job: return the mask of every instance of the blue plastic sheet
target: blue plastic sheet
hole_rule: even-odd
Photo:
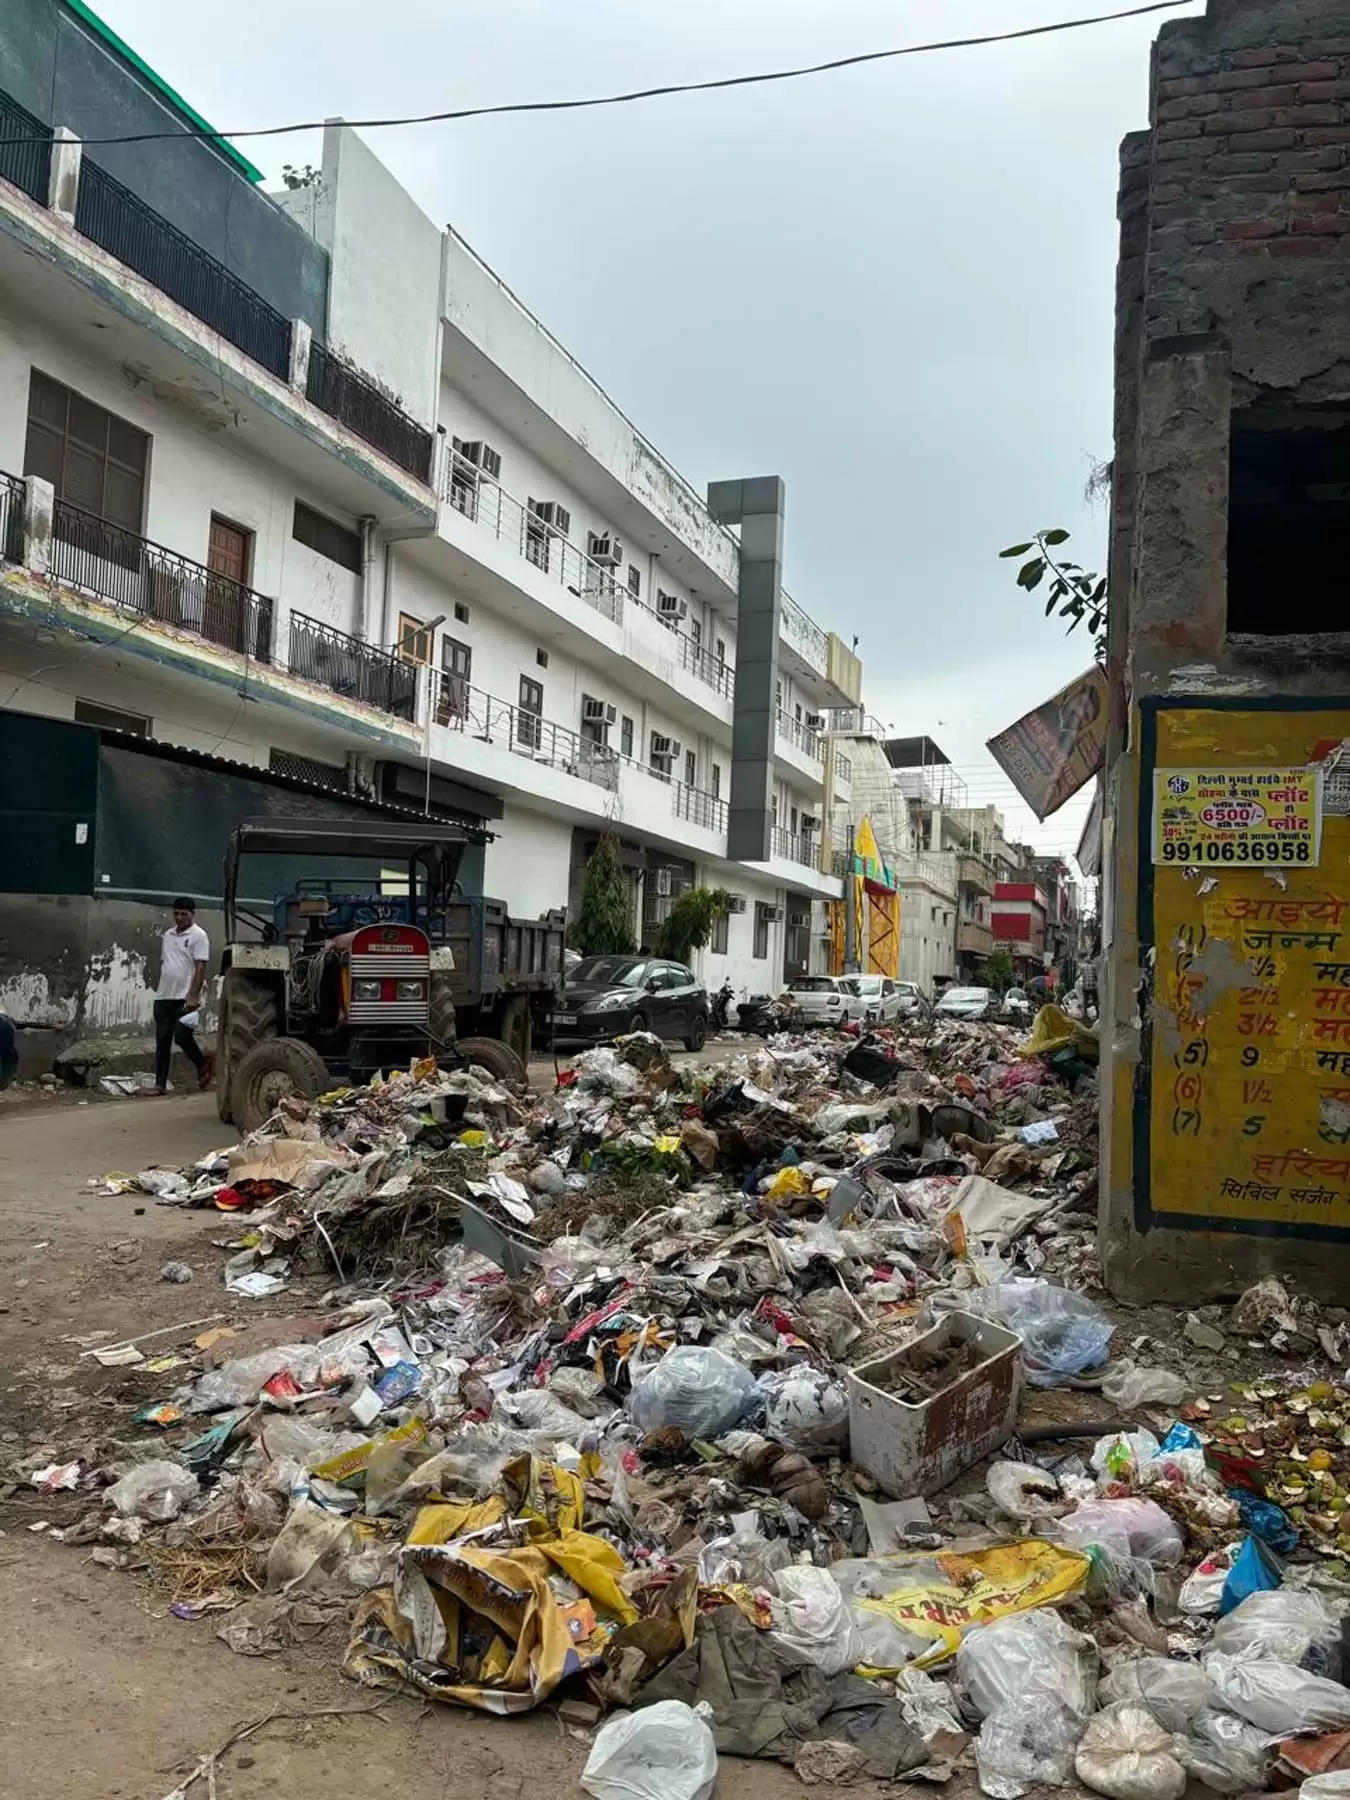
[[[1239,1506],[1242,1526],[1252,1535],[1274,1551],[1287,1555],[1298,1545],[1299,1532],[1279,1506],[1244,1489],[1230,1488],[1229,1495]]]
[[[1245,1539],[1228,1574],[1220,1599],[1219,1616],[1224,1617],[1241,1602],[1255,1592],[1277,1588],[1281,1585],[1282,1573],[1271,1554],[1257,1537],[1250,1536]]]

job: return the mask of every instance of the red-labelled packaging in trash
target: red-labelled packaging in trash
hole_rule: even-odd
[[[573,1069],[567,1069],[559,1072],[556,1078],[556,1088],[561,1089],[569,1088],[577,1082],[577,1071]]]
[[[272,1400],[274,1404],[286,1405],[301,1395],[303,1390],[288,1369],[281,1369],[263,1384],[262,1392]]]
[[[225,1185],[218,1190],[214,1198],[214,1204],[217,1209],[226,1212],[249,1210],[252,1203],[249,1197],[232,1185]]]

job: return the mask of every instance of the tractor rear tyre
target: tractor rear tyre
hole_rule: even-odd
[[[277,1037],[280,1022],[278,997],[274,986],[245,971],[232,968],[226,971],[222,983],[217,1041],[216,1078],[218,1115],[226,1123],[233,1119],[232,1089],[234,1073],[254,1044]]]
[[[528,1064],[533,1045],[533,1025],[528,996],[522,993],[509,996],[503,1005],[499,1033],[500,1039],[515,1052],[523,1064]]]
[[[430,977],[428,1027],[430,1036],[435,1041],[432,1046],[433,1053],[443,1044],[446,1054],[453,1048],[457,1035],[456,1013],[451,976],[443,974],[435,974]]]
[[[484,1038],[466,1038],[458,1041],[456,1048],[465,1065],[475,1064],[483,1068],[495,1079],[512,1088],[523,1090],[527,1084],[527,1072],[524,1064],[514,1050],[498,1039]]]
[[[249,1133],[265,1123],[282,1101],[292,1096],[314,1099],[332,1084],[325,1060],[312,1046],[300,1039],[275,1037],[253,1045],[233,1072],[231,1083],[231,1103],[235,1122],[241,1133]]]

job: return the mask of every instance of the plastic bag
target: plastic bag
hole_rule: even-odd
[[[940,1732],[962,1733],[963,1725],[949,1688],[920,1669],[902,1669],[895,1680],[896,1698],[907,1723],[928,1743]]]
[[[1311,1667],[1314,1673],[1333,1674],[1339,1660],[1340,1624],[1318,1592],[1285,1587],[1252,1593],[1216,1625],[1210,1647],[1213,1651],[1250,1660],[1261,1659]]]
[[[1144,1405],[1157,1404],[1170,1407],[1180,1405],[1186,1397],[1189,1388],[1184,1378],[1161,1367],[1136,1365],[1127,1360],[1112,1365],[1101,1386],[1102,1397],[1112,1406],[1129,1411]]]
[[[162,1459],[155,1459],[138,1465],[107,1489],[104,1496],[123,1517],[136,1517],[154,1523],[162,1523],[176,1518],[199,1491],[197,1477],[182,1465]]]
[[[690,1439],[714,1439],[735,1426],[749,1409],[756,1397],[755,1381],[749,1371],[713,1349],[678,1345],[633,1387],[628,1399],[628,1410],[635,1423],[646,1433],[673,1427]]]
[[[1228,1615],[1249,1598],[1258,1593],[1278,1590],[1282,1581],[1282,1572],[1272,1553],[1257,1538],[1248,1537],[1242,1543],[1228,1573],[1220,1599],[1219,1612],[1221,1617]]]
[[[1214,1685],[1217,1704],[1263,1730],[1283,1736],[1350,1728],[1350,1691],[1338,1683],[1281,1662],[1226,1655],[1212,1651],[1204,1660],[1204,1668]]]
[[[1146,1706],[1164,1730],[1173,1733],[1184,1732],[1194,1718],[1210,1704],[1214,1687],[1201,1668],[1193,1663],[1148,1656],[1115,1666],[1100,1684],[1099,1697],[1110,1704],[1125,1702]]]
[[[1178,1606],[1183,1612],[1197,1616],[1217,1616],[1229,1572],[1241,1548],[1241,1543],[1233,1543],[1209,1554],[1199,1563],[1182,1585],[1178,1597]]]
[[[1123,1542],[1131,1558],[1141,1559],[1156,1568],[1170,1567],[1180,1560],[1184,1550],[1184,1540],[1179,1528],[1170,1516],[1153,1501],[1138,1495],[1115,1499],[1088,1499],[1059,1521],[1057,1533],[1065,1542],[1080,1546],[1102,1542],[1109,1547]]]
[[[996,1800],[1014,1800],[1029,1787],[1042,1783],[1061,1785],[1067,1780],[1075,1749],[1094,1704],[1097,1649],[1090,1639],[1070,1628],[1055,1611],[1044,1609],[998,1620],[967,1632],[957,1654],[957,1676],[983,1721],[975,1750],[981,1789]]]
[[[847,1447],[849,1427],[849,1399],[843,1386],[821,1370],[806,1364],[761,1376],[757,1384],[765,1402],[765,1434],[807,1454],[843,1453]]]
[[[707,1722],[712,1710],[705,1705],[694,1708],[670,1699],[612,1719],[598,1730],[580,1779],[582,1787],[597,1800],[710,1800],[717,1779],[718,1763],[713,1736]]]
[[[1083,1295],[1037,1278],[1008,1278],[991,1287],[962,1294],[963,1308],[997,1320],[1022,1337],[1024,1363],[1029,1381],[1036,1386],[1053,1386],[1064,1377],[1099,1366],[1105,1359],[1114,1327],[1096,1304]]]
[[[1204,1708],[1193,1720],[1186,1735],[1178,1740],[1178,1754],[1186,1769],[1212,1791],[1226,1795],[1235,1795],[1265,1788],[1273,1754],[1267,1747],[1266,1734],[1253,1725],[1217,1708]]]
[[[773,1637],[813,1662],[828,1679],[855,1667],[862,1660],[863,1648],[853,1617],[836,1581],[828,1570],[810,1565],[793,1564],[781,1570],[776,1577],[777,1598],[773,1603]]]
[[[1111,1704],[1091,1718],[1074,1757],[1075,1772],[1085,1785],[1115,1800],[1180,1800],[1188,1775],[1176,1752],[1176,1741],[1147,1707],[1129,1700]]]
[[[1298,1800],[1350,1800],[1350,1770],[1342,1770],[1311,1777],[1303,1782],[1298,1792]]]
[[[560,1440],[579,1446],[582,1438],[595,1428],[547,1388],[524,1388],[517,1391],[499,1396],[495,1410],[500,1422],[524,1431],[549,1443]]]
[[[1091,1455],[1091,1466],[1100,1474],[1119,1481],[1133,1481],[1142,1469],[1157,1458],[1161,1447],[1157,1438],[1146,1429],[1107,1434],[1096,1440]]]
[[[282,1529],[269,1548],[266,1565],[266,1590],[271,1593],[290,1592],[300,1587],[310,1590],[322,1586],[326,1575],[335,1569],[340,1560],[351,1553],[356,1541],[354,1529],[347,1515],[327,1511],[306,1501],[300,1501],[292,1509]]]
[[[1058,1479],[1051,1473],[1032,1464],[1009,1461],[995,1461],[986,1472],[986,1486],[990,1497],[1004,1514],[1011,1518],[1030,1520],[1054,1514],[1056,1507],[1064,1502]]]

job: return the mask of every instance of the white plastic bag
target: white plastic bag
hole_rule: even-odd
[[[673,1427],[690,1439],[714,1439],[736,1425],[756,1398],[755,1381],[749,1371],[714,1349],[694,1346],[676,1346],[633,1387],[628,1399],[629,1415],[645,1433]]]
[[[758,1387],[765,1400],[765,1435],[808,1454],[831,1454],[846,1449],[849,1427],[849,1402],[844,1386],[823,1371],[807,1364],[760,1376]]]
[[[162,1459],[154,1459],[138,1465],[107,1489],[104,1497],[124,1517],[136,1517],[154,1523],[162,1523],[174,1519],[199,1492],[197,1477],[182,1465]]]
[[[777,1598],[772,1602],[774,1621],[772,1636],[814,1663],[828,1679],[855,1667],[863,1659],[863,1647],[850,1610],[833,1576],[825,1569],[803,1564],[791,1564],[776,1575]]]
[[[597,1800],[710,1800],[717,1777],[718,1763],[713,1736],[707,1722],[712,1710],[705,1705],[692,1709],[682,1702],[670,1700],[612,1718],[597,1732],[581,1778],[581,1786]]]
[[[1179,1610],[1194,1616],[1217,1617],[1230,1570],[1243,1545],[1239,1541],[1212,1552],[1203,1559],[1182,1584],[1178,1598]]]
[[[1298,1800],[1350,1800],[1350,1770],[1342,1770],[1311,1777],[1303,1782],[1298,1792]]]
[[[1110,1705],[1091,1717],[1074,1757],[1075,1773],[1087,1786],[1115,1800],[1179,1800],[1186,1786],[1187,1773],[1176,1753],[1176,1742],[1147,1707],[1128,1700]]]
[[[1093,1707],[1096,1677],[1096,1650],[1092,1640],[1072,1630],[1056,1612],[1045,1609],[999,1619],[967,1632],[957,1653],[957,1676],[983,1721],[975,1749],[981,1787],[994,1800],[1015,1800],[1029,1788],[1040,1784],[1063,1785],[1068,1778],[1075,1749]]]
[[[1212,1702],[1213,1686],[1205,1672],[1195,1663],[1169,1660],[1165,1657],[1144,1656],[1114,1667],[1100,1684],[1099,1697],[1109,1704],[1125,1702],[1146,1706],[1164,1730],[1173,1733],[1185,1731],[1194,1717]]]
[[[1265,1731],[1283,1736],[1350,1728],[1350,1690],[1324,1677],[1316,1676],[1288,1663],[1211,1653],[1204,1659],[1204,1668],[1214,1684],[1217,1704]]]
[[[1102,1543],[1109,1547],[1123,1542],[1132,1558],[1141,1559],[1156,1568],[1170,1567],[1180,1560],[1184,1550],[1184,1540],[1180,1530],[1169,1514],[1154,1502],[1139,1495],[1120,1498],[1092,1498],[1080,1503],[1074,1511],[1060,1520],[1057,1532],[1064,1542],[1080,1546]]]
[[[1155,1404],[1172,1407],[1180,1406],[1187,1396],[1188,1385],[1183,1378],[1162,1367],[1137,1365],[1127,1360],[1112,1365],[1101,1385],[1101,1396],[1113,1407],[1128,1411],[1144,1405]]]
[[[1210,1650],[1248,1660],[1259,1659],[1302,1665],[1316,1646],[1316,1673],[1340,1650],[1340,1623],[1316,1591],[1283,1587],[1252,1592],[1215,1626]]]
[[[1192,1721],[1185,1736],[1178,1739],[1178,1753],[1186,1769],[1212,1791],[1225,1795],[1236,1795],[1264,1789],[1273,1754],[1267,1747],[1267,1733],[1228,1712],[1206,1707]]]

